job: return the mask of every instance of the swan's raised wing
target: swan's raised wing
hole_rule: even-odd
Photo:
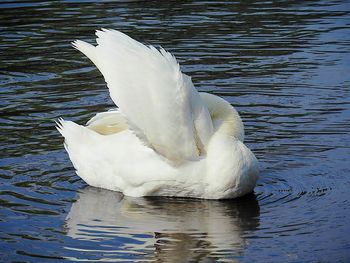
[[[112,100],[116,103],[127,119],[130,125],[143,140],[159,153],[171,160],[177,161],[197,158],[201,151],[205,150],[205,146],[212,133],[212,122],[208,111],[194,87],[189,77],[181,73],[179,65],[174,56],[162,49],[158,50],[152,46],[146,46],[136,41],[119,31],[102,29],[102,31],[97,31],[97,47],[82,41],[76,41],[72,44],[88,57],[96,65],[103,75],[108,86]]]

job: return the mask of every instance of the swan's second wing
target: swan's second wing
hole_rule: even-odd
[[[126,117],[130,125],[140,137],[144,139],[148,145],[167,158],[174,161],[189,160],[197,158],[212,133],[212,124],[208,110],[201,100],[189,77],[181,73],[179,65],[174,56],[162,49],[158,50],[152,46],[148,47],[134,40],[121,32],[112,30],[104,30],[96,32],[98,45],[94,46],[82,41],[75,41],[74,46],[92,60],[104,76],[110,91],[111,97]]]

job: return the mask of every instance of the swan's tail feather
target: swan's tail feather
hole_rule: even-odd
[[[56,128],[64,138],[66,138],[70,137],[70,133],[71,135],[73,130],[74,132],[74,129],[72,128],[74,125],[78,126],[78,125],[71,121],[65,121],[64,119],[60,118],[56,122]]]
[[[92,161],[91,159],[87,159],[86,156],[90,156],[89,154],[91,151],[91,145],[88,144],[89,141],[91,141],[91,136],[94,136],[95,132],[90,130],[83,126],[81,126],[71,121],[66,121],[61,118],[57,121],[57,129],[64,138],[64,146],[67,152],[78,175],[81,177],[81,171],[83,171],[85,166],[86,160]]]
[[[86,133],[87,132],[85,128],[71,121],[66,121],[61,118],[56,122],[56,128],[65,139],[64,144],[65,149],[69,152],[70,152],[69,146],[73,144],[78,144],[84,140]]]

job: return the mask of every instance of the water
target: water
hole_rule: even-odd
[[[220,262],[350,262],[349,134],[350,128],[350,3],[346,1],[256,1],[227,2],[173,1],[156,2],[60,1],[5,1],[0,2],[0,96],[1,104],[0,127],[0,257],[3,262],[99,261]],[[83,124],[96,113],[113,107],[101,75],[83,55],[71,48],[70,42],[78,38],[93,42],[94,30],[102,27],[119,29],[143,42],[163,46],[178,58],[184,72],[192,76],[197,89],[220,95],[235,106],[241,114],[246,126],[246,143],[260,160],[262,171],[255,193],[242,199],[220,202],[214,201],[156,198],[125,198],[118,193],[90,188],[76,176],[62,145],[62,139],[54,128],[54,121],[61,117]]]

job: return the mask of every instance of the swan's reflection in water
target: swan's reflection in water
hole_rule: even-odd
[[[120,193],[88,187],[78,194],[78,199],[72,206],[66,220],[68,236],[81,240],[96,241],[94,252],[100,248],[106,252],[106,248],[111,249],[113,243],[114,253],[109,254],[110,258],[118,258],[118,252],[127,252],[131,255],[139,254],[138,258],[158,260],[162,262],[211,262],[210,258],[214,260],[221,259],[233,259],[242,253],[247,241],[245,237],[257,228],[259,224],[259,207],[255,196],[251,195],[237,200],[220,201],[162,198],[135,198],[125,197]],[[111,243],[107,241],[119,239],[122,241]],[[108,256],[104,252],[104,261]]]

